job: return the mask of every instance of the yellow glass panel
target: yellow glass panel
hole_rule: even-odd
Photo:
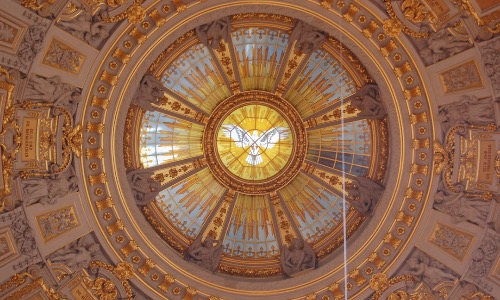
[[[287,165],[293,150],[293,136],[288,123],[276,110],[261,104],[253,104],[240,107],[227,116],[220,126],[217,138],[217,148],[221,161],[230,172],[243,179],[253,181],[265,180],[275,175]]]

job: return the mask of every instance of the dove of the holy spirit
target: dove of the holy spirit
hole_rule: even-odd
[[[236,125],[224,124],[222,127],[222,133],[227,137],[234,141],[235,145],[240,148],[245,148],[250,147],[250,152],[246,160],[247,163],[254,166],[264,162],[260,152],[261,149],[268,149],[273,148],[278,141],[286,139],[289,134],[289,129],[285,127],[277,127],[271,128],[263,132],[259,136],[257,130],[254,130],[251,135],[250,132]]]

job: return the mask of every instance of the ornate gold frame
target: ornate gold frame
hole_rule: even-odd
[[[300,170],[305,157],[307,146],[307,136],[302,119],[296,109],[289,103],[285,100],[271,93],[260,91],[250,91],[237,94],[227,99],[217,106],[210,117],[203,136],[203,147],[208,166],[220,183],[230,189],[246,194],[265,194],[279,189],[287,184],[297,175]],[[265,180],[259,181],[248,181],[234,175],[223,165],[219,157],[215,141],[222,122],[229,113],[242,106],[250,104],[258,104],[270,107],[278,111],[281,115],[289,124],[296,145],[291,154],[289,162],[275,175]]]

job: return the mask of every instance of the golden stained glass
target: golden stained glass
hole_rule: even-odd
[[[217,137],[217,150],[222,163],[231,173],[243,179],[252,181],[265,180],[279,173],[288,162],[293,151],[293,136],[288,123],[279,112],[270,107],[260,104],[253,104],[240,107],[229,114],[222,123],[219,129]]]

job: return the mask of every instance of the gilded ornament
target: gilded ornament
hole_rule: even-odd
[[[94,280],[95,281],[90,281],[86,283],[87,288],[89,288],[93,290],[92,294],[96,296],[100,300],[112,300],[117,299],[118,295],[118,291],[116,286],[111,280],[100,277],[99,277]]]
[[[141,0],[137,0],[127,9],[126,14],[128,21],[133,24],[137,24],[141,23],[144,19],[146,15],[146,11],[145,10],[140,4]]]
[[[385,21],[383,27],[385,32],[392,37],[396,37],[402,32],[413,37],[418,38],[426,38],[430,35],[427,33],[422,33],[416,32],[402,23],[400,19],[397,16],[392,6],[391,0],[384,0],[386,6],[386,10],[389,15],[390,19]],[[411,5],[411,2],[417,1],[419,0],[404,0],[406,12],[411,18],[416,19],[420,19],[423,12],[419,11],[415,11],[414,6]]]
[[[414,23],[420,23],[426,19],[428,17],[429,11],[425,5],[420,2],[420,0],[403,0],[401,4],[401,7],[404,17]]]
[[[364,36],[368,38],[371,38],[375,32],[380,26],[378,23],[373,20],[371,20],[367,27],[362,30]]]
[[[384,32],[386,32],[389,36],[394,37],[396,37],[401,33],[402,25],[399,19],[393,18],[395,19],[390,19],[386,20],[383,22],[383,26]]]
[[[250,91],[237,94],[227,99],[218,106],[212,113],[210,117],[204,133],[203,142],[208,166],[220,183],[229,188],[247,194],[263,194],[274,191],[287,184],[297,175],[301,168],[305,156],[307,144],[307,138],[300,115],[288,102],[275,95],[262,91]],[[224,121],[228,113],[244,108],[249,105],[263,105],[263,107],[268,107],[279,113],[279,118],[283,118],[288,125],[294,140],[294,145],[289,156],[289,161],[274,175],[266,177],[262,180],[248,180],[237,175],[223,164],[219,156],[216,142]],[[248,154],[247,161],[251,169],[253,164],[259,163],[257,154],[251,154],[257,160],[248,162]]]
[[[370,300],[378,300],[382,294],[386,291],[391,287],[401,282],[415,283],[415,281],[411,275],[401,275],[393,277],[388,279],[386,274],[382,273],[377,273],[372,276],[369,282],[370,288],[375,291]],[[408,294],[404,291],[395,291],[390,294],[387,299],[394,300],[421,299],[419,298],[410,298]]]
[[[128,281],[134,276],[134,269],[130,263],[124,262],[119,262],[116,267],[101,261],[91,261],[88,266],[92,269],[96,269],[101,268],[106,270],[110,272],[118,279],[125,290],[128,299],[130,300],[134,298],[134,293]],[[112,296],[114,288],[116,288],[112,282],[108,282],[101,280],[98,282],[99,290],[103,292],[102,295],[107,295]],[[114,299],[113,297],[108,299]],[[105,280],[110,280],[106,279],[102,278]]]

